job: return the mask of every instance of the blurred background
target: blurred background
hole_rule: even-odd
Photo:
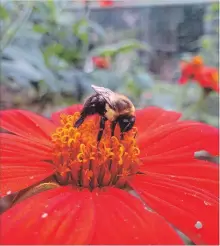
[[[202,56],[204,69],[211,67],[218,71],[219,63],[218,59],[219,49],[219,1],[206,0],[120,0],[98,0],[94,1],[78,0],[67,0],[23,1],[1,0],[0,5],[1,55],[1,68],[0,101],[1,109],[18,108],[31,110],[49,117],[52,112],[76,103],[82,103],[86,97],[92,93],[91,84],[107,87],[114,91],[127,95],[134,103],[137,108],[153,105],[159,106],[169,110],[177,110],[183,112],[183,118],[195,119],[218,127],[218,91],[200,85],[195,77],[190,75],[184,79],[189,83],[180,84],[181,76],[185,76],[181,61],[189,62],[196,56]],[[202,80],[206,73],[198,77]]]

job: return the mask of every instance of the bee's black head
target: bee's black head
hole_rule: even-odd
[[[135,116],[131,115],[122,115],[118,117],[118,120],[117,120],[120,127],[120,129],[122,133],[125,132],[126,132],[132,129],[134,125],[135,121]]]

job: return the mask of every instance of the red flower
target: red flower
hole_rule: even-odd
[[[100,7],[112,7],[114,4],[114,0],[99,0],[99,3]],[[91,1],[89,0],[83,0],[84,4],[88,3]]]
[[[113,6],[114,2],[113,0],[99,0],[101,8],[102,7],[109,7]]]
[[[92,61],[96,68],[103,69],[108,69],[110,67],[110,63],[109,59],[108,59],[105,57],[92,57]]]
[[[1,127],[11,133],[1,133],[1,164],[0,187],[2,196],[33,186],[39,187],[38,183],[53,174],[58,183],[44,183],[40,185],[40,192],[20,201],[0,216],[2,225],[0,241],[4,244],[171,244],[176,245],[184,243],[173,228],[179,229],[197,244],[218,244],[218,166],[213,163],[194,159],[194,152],[200,150],[206,150],[214,155],[218,155],[218,129],[201,123],[189,121],[178,121],[180,114],[153,107],[136,111],[138,134],[135,141],[136,128],[127,133],[123,140],[118,140],[119,129],[116,129],[116,136],[110,139],[110,126],[108,125],[97,150],[96,138],[99,126],[97,116],[87,119],[79,129],[72,128],[73,124],[79,114],[80,106],[68,107],[65,112],[59,112],[54,114],[51,121],[28,111],[18,110],[7,110],[1,112]]]
[[[210,88],[215,91],[219,92],[218,73],[217,69],[218,68],[205,66],[203,63],[203,59],[199,56],[195,56],[190,62],[181,62],[180,66],[181,68],[181,76],[178,83],[182,84],[186,83],[191,79],[192,79],[196,81],[204,88]]]

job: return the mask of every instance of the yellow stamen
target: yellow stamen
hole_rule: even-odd
[[[119,133],[119,129],[116,128],[116,132],[115,136],[111,137],[110,125],[107,121],[105,131],[99,145],[97,145],[97,135],[99,130],[99,126],[98,122],[87,118],[82,125],[78,128],[73,127],[80,114],[78,112],[73,115],[68,115],[62,114],[60,117],[60,125],[52,135],[52,141],[54,144],[54,152],[53,161],[57,168],[57,176],[62,177],[68,177],[67,183],[70,183],[80,187],[86,187],[92,189],[96,187],[111,186],[116,186],[121,188],[125,186],[128,177],[130,178],[136,174],[139,163],[139,159],[138,157],[140,152],[136,144],[135,136],[137,132],[135,128],[124,134],[124,140],[120,140]]]

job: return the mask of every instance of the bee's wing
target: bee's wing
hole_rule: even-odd
[[[103,96],[103,97],[109,105],[113,108],[115,108],[115,97],[116,93],[107,88],[95,86],[96,85],[91,85],[91,86],[94,90],[97,93]]]

